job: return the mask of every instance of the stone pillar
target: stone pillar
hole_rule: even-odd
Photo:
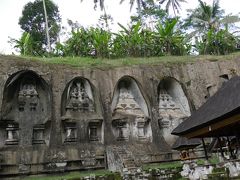
[[[18,128],[17,128],[12,124],[8,124],[7,129],[6,127],[7,134],[7,138],[5,142],[6,145],[14,145],[18,144],[18,139],[17,132]]]
[[[66,131],[65,135],[65,139],[64,142],[75,142],[77,141],[76,132],[76,124],[68,123],[66,123],[65,126],[65,133]]]
[[[119,123],[117,127],[118,129],[118,135],[117,140],[120,141],[124,141],[128,140],[128,138],[126,134],[126,123]]]
[[[89,131],[90,129],[90,141],[99,141],[99,138],[97,132],[97,126],[92,125],[92,127],[91,125]]]
[[[39,125],[33,128],[33,142],[31,143],[36,144],[45,144],[44,135],[44,129],[45,131],[44,125]]]
[[[138,136],[139,140],[145,140],[146,139],[144,129],[145,131],[145,121],[142,121],[137,123],[138,131]]]
[[[100,141],[101,139],[101,135],[99,134],[101,131],[102,120],[98,119],[94,120],[92,120],[90,121],[88,127],[89,125],[89,140],[92,141]]]

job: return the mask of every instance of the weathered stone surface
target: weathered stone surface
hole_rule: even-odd
[[[193,63],[165,65],[164,64],[143,66],[123,67],[108,69],[86,69],[60,65],[53,65],[31,61],[19,60],[13,57],[0,57],[0,153],[3,159],[0,174],[39,173],[45,173],[51,171],[61,171],[94,168],[103,168],[107,167],[105,159],[108,155],[105,148],[113,146],[120,147],[125,146],[132,156],[128,159],[137,163],[152,162],[171,158],[171,142],[164,138],[159,120],[163,116],[169,117],[169,113],[174,118],[176,122],[184,120],[184,116],[189,116],[191,111],[200,107],[208,97],[214,94],[224,81],[240,73],[240,60],[222,61],[200,61]],[[161,91],[160,83],[168,77],[173,79],[179,84],[180,90],[172,89]],[[176,107],[162,113],[161,94],[172,96],[172,102],[168,104]],[[111,155],[111,161],[114,162],[114,153],[118,154],[120,152],[112,150]]]

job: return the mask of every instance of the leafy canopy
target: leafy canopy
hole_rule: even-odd
[[[45,21],[44,16],[43,1],[41,0],[35,0],[34,2],[30,2],[25,5],[23,11],[22,10],[22,15],[19,20],[19,24],[22,29],[26,32],[30,34],[33,42],[33,49],[37,54],[42,55],[46,50],[47,40],[46,36]],[[52,44],[57,41],[58,34],[60,30],[60,23],[61,19],[59,13],[58,7],[50,0],[45,0],[46,5],[46,9],[48,16],[48,21],[50,40],[51,44]]]

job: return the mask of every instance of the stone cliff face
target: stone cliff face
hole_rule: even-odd
[[[2,158],[0,174],[41,173],[60,170],[70,170],[92,168],[103,168],[107,167],[106,159],[111,159],[108,164],[109,168],[118,166],[113,161],[122,163],[123,168],[127,166],[120,154],[126,154],[132,158],[136,166],[142,163],[171,159],[171,146],[177,137],[171,137],[168,130],[175,127],[205,102],[207,98],[213,95],[222,84],[233,76],[240,74],[240,60],[216,61],[200,61],[191,63],[164,65],[166,64],[123,67],[106,69],[102,68],[88,69],[76,68],[63,65],[53,65],[31,61],[19,60],[9,57],[0,57],[0,154]],[[118,156],[118,160],[114,160],[114,156]],[[109,157],[106,148],[110,150]]]

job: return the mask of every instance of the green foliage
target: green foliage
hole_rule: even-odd
[[[22,15],[19,20],[19,24],[22,29],[26,32],[30,34],[33,42],[33,46],[32,47],[34,52],[35,52],[39,55],[43,55],[46,50],[47,42],[45,26],[44,12],[42,0],[35,0],[34,2],[30,2],[26,4],[22,12]],[[45,0],[46,4],[46,9],[48,14],[48,18],[49,24],[48,22],[49,29],[50,41],[52,44],[56,42],[60,28],[59,22],[61,21],[59,13],[58,8],[51,0]]]
[[[226,30],[222,30],[216,31],[214,29],[210,29],[207,33],[200,37],[200,40],[196,39],[196,49],[199,53],[200,54],[205,55],[203,54],[221,55],[225,55],[230,53],[236,51],[236,47],[238,40],[234,35],[230,33]]]
[[[177,19],[169,19],[171,20],[166,20],[165,24],[158,24],[156,29],[157,29],[156,37],[159,37],[160,43],[161,45],[162,43],[162,52],[163,54],[172,55],[182,55],[187,54],[189,50],[188,43],[185,43],[183,34],[178,30],[176,30],[176,26],[178,21]]]
[[[240,52],[236,52],[228,55],[217,56],[211,55],[189,56],[164,56],[160,57],[138,58],[132,58],[128,57],[124,58],[119,58],[118,60],[114,59],[101,59],[97,58],[93,60],[92,58],[88,57],[45,57],[41,58],[37,57],[25,57],[21,58],[18,56],[5,56],[5,58],[11,60],[28,61],[32,61],[32,62],[36,61],[39,63],[45,63],[49,65],[49,66],[57,64],[66,65],[81,69],[91,68],[108,69],[114,68],[117,67],[129,66],[144,65],[152,66],[156,65],[163,64],[166,66],[178,66],[182,64],[191,63],[193,63],[200,60],[203,61],[217,61],[219,60],[224,61],[236,59],[240,58]]]
[[[14,49],[15,48],[19,51],[21,55],[28,56],[32,56],[36,55],[34,51],[33,50],[33,43],[34,43],[30,34],[26,32],[25,31],[22,35],[22,36],[19,40],[15,39],[11,39],[10,42],[10,43],[14,45]]]
[[[214,0],[211,6],[207,4],[201,0],[197,0],[199,1],[199,6],[195,9],[189,10],[189,15],[185,22],[184,27],[189,28],[191,32],[187,35],[189,39],[195,36],[195,44],[194,46],[196,51],[200,54],[207,54],[222,55],[230,53],[235,51],[238,40],[236,36],[230,32],[230,26],[235,23],[240,21],[239,15],[229,15],[225,16],[224,11],[219,5],[219,0]]]
[[[91,28],[87,29],[83,28],[79,28],[76,30],[72,30],[71,37],[63,44],[57,44],[55,52],[56,52],[56,55],[69,56],[95,57],[102,58],[110,58],[133,57],[148,57],[152,56],[173,55],[183,55],[189,53],[189,49],[181,31],[176,30],[176,26],[179,20],[176,19],[169,20],[165,20],[164,24],[159,23],[156,29],[156,31],[152,31],[146,28],[143,28],[141,23],[139,21],[133,24],[128,27],[124,27],[123,25],[119,24],[121,30],[117,33],[112,33],[99,28]]]
[[[71,37],[67,40],[65,44],[60,44],[59,42],[56,46],[56,50],[55,48],[56,55],[65,56],[75,56],[90,57],[88,56],[105,58],[109,57],[110,51],[110,49],[111,33],[102,29],[96,28],[84,29],[86,28],[81,27],[76,30],[72,30],[71,35]]]
[[[102,29],[96,28],[90,28],[90,33],[92,38],[92,42],[93,50],[94,50],[92,55],[94,55],[94,57],[107,58],[109,58],[110,54],[110,47],[111,37],[111,33]]]
[[[122,25],[120,23],[119,25],[121,28],[122,29],[119,34],[115,34],[116,36],[116,42],[114,39],[113,44],[113,50],[116,50],[112,52],[116,53],[115,54],[115,57],[124,56],[136,57],[140,57],[142,52],[141,50],[142,48],[143,40],[144,40],[142,35],[141,34],[142,29],[141,26],[140,22],[137,22],[137,23],[133,25],[128,29]],[[122,52],[122,56],[121,54]]]
[[[187,25],[192,27],[200,32],[205,32],[209,30],[210,29],[217,29],[219,26],[220,19],[223,17],[224,11],[220,8],[219,4],[219,0],[214,0],[212,5],[207,5],[206,2],[201,1],[203,0],[197,0],[199,1],[199,5],[196,9],[188,10],[190,14],[189,15],[187,19],[185,20]]]
[[[138,16],[131,16],[131,19],[132,23],[136,23],[139,21],[141,22],[142,26],[142,27],[147,28],[153,30],[155,26],[158,22],[164,23],[168,16],[165,10],[161,8],[162,7],[158,4],[152,1],[145,1],[144,6],[137,15]]]
[[[130,25],[126,26],[119,24],[121,30],[117,33],[110,32],[108,23],[112,18],[106,14],[103,0],[93,1],[103,7],[105,14],[99,19],[100,25],[96,28],[83,28],[76,22],[68,21],[71,28],[71,34],[66,41],[62,43],[56,43],[54,47],[54,56],[76,57],[113,58],[138,57],[146,57],[172,55],[180,56],[190,54],[192,46],[200,54],[224,55],[235,51],[238,40],[229,30],[229,25],[239,21],[239,16],[223,16],[223,11],[219,5],[219,0],[214,0],[212,6],[208,5],[201,0],[199,0],[199,7],[190,11],[190,16],[185,22],[185,27],[191,28],[192,33],[187,33],[182,31],[181,21],[177,18],[169,18],[168,16],[154,0],[130,0],[131,4],[138,3],[138,16],[132,17],[132,21]],[[22,55],[41,56],[46,54],[46,44],[45,25],[43,9],[41,0],[36,0],[32,3],[29,3],[24,7],[23,14],[19,21],[19,23],[25,32],[19,40],[12,39],[11,43],[18,49]],[[59,25],[60,19],[57,6],[50,0],[46,0],[47,9],[49,21],[50,33],[52,43],[56,42],[59,31]],[[159,3],[167,3],[167,8],[172,5],[176,12],[184,0],[163,0]],[[191,46],[191,37],[196,34],[195,45]],[[124,61],[125,65],[130,63]]]
[[[233,24],[240,21],[240,18],[236,15],[232,15],[230,14],[226,16],[224,15],[224,11],[219,5],[219,0],[214,0],[212,5],[208,5],[204,2],[201,0],[199,0],[199,5],[196,9],[192,9],[188,10],[189,14],[189,16],[185,19],[185,23],[184,26],[189,28],[193,28],[194,30],[191,34],[191,36],[201,35],[212,29],[215,31],[217,31],[224,27],[226,29],[228,29],[229,25]]]
[[[58,44],[57,49],[58,50],[62,51],[62,55],[65,56],[81,56],[83,57],[90,56],[92,51],[91,42],[91,34],[90,34],[88,29],[82,28],[80,28],[76,30],[71,32],[71,36],[66,42],[65,46],[62,44]]]

